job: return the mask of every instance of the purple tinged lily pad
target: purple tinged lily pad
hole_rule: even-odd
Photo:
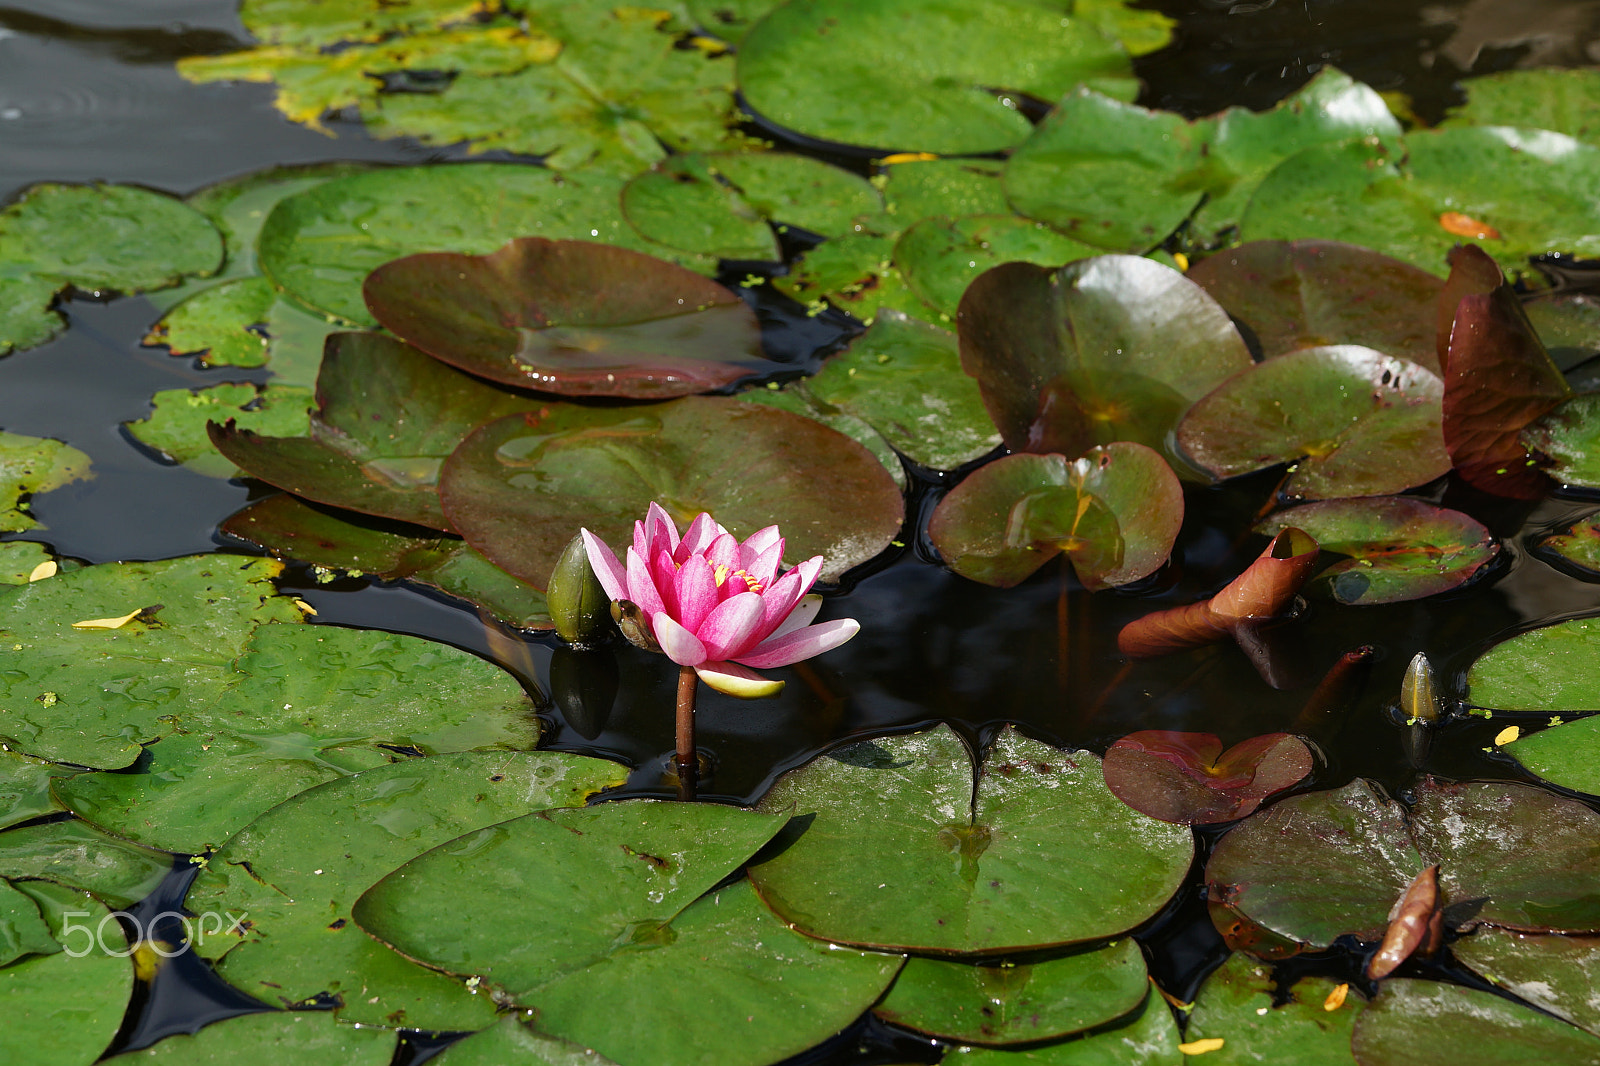
[[[1304,348],[1355,343],[1409,360],[1437,373],[1434,314],[1442,284],[1437,277],[1408,263],[1362,248],[1334,241],[1307,240],[1301,241],[1256,241],[1220,252],[1197,263],[1186,275],[1252,331],[1266,359]]]
[[[1488,980],[1543,1009],[1600,1036],[1600,997],[1594,993],[1600,982],[1600,938],[1529,934],[1483,927],[1450,945],[1455,957]]]
[[[639,252],[594,242],[522,237],[483,257],[444,252],[416,254],[381,266],[369,275],[363,289],[370,312],[390,331],[444,362],[499,383],[567,395],[661,399],[717,389],[774,365],[763,358],[756,315],[732,291],[692,271]]]
[[[374,334],[344,333],[330,337],[318,381],[318,408],[311,416],[311,436],[288,438],[264,437],[232,426],[210,425],[211,440],[220,452],[249,475],[310,500],[435,529],[449,530],[437,496],[438,471],[444,459],[476,425],[519,411],[536,410],[547,405],[465,375],[392,338]]]
[[[1107,787],[1125,803],[1148,816],[1177,824],[1212,824],[1241,818],[1256,810],[1264,799],[1303,780],[1315,766],[1310,750],[1301,739],[1286,733],[1268,734],[1240,742],[1224,751],[1222,741],[1213,734],[1146,729],[1121,738],[1108,749],[1103,764]]]
[[[682,525],[704,510],[741,538],[776,522],[787,539],[786,564],[823,554],[823,577],[830,580],[879,553],[900,530],[904,511],[900,491],[878,460],[862,445],[816,421],[783,410],[721,397],[689,397],[663,404],[599,408],[554,403],[483,426],[466,439],[444,465],[439,488],[446,515],[467,541],[502,569],[537,588],[544,588],[557,558],[581,525],[609,544],[628,541],[634,522],[652,501],[660,502]]]
[[[1343,604],[1373,604],[1399,602],[1432,596],[1464,584],[1495,558],[1500,548],[1487,529],[1470,516],[1414,499],[1400,497],[1315,502],[1278,512],[1255,526],[1256,532],[1271,536],[1290,526],[1306,530],[1324,551],[1350,556],[1322,570],[1312,581],[1312,588]]]
[[[991,417],[1011,450],[1075,455],[1094,444],[1131,440],[1160,450],[1182,410],[1252,362],[1246,344],[1222,307],[1183,274],[1152,260],[1128,255],[1108,255],[1073,262],[1055,271],[1025,263],[1007,263],[977,277],[961,299],[958,317],[963,368],[978,381]]]
[[[1377,999],[1356,1021],[1350,1046],[1357,1066],[1524,1066],[1531,1063],[1559,1063],[1563,1066],[1600,1066],[1600,1040],[1584,1031],[1489,992],[1430,981],[1398,979],[1385,982]]]
[[[1161,455],[1141,444],[1122,442],[1092,449],[1074,461],[1058,454],[1008,456],[978,469],[942,499],[929,522],[929,536],[951,568],[966,577],[1002,588],[1020,583],[1059,553],[1066,553],[1085,588],[1096,590],[1127,584],[1149,575],[1166,562],[1183,519],[1183,497],[1180,483]]]
[[[1440,426],[1443,385],[1437,376],[1420,365],[1357,345],[1308,348],[1254,366],[1229,379],[1190,409],[1176,429],[1177,446],[1196,466],[1218,478],[1229,478],[1285,462],[1293,464],[1281,491],[1287,496],[1314,499],[1386,495],[1433,480],[1450,469]]]

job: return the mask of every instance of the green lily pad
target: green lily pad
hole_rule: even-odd
[[[459,539],[441,536],[410,536],[360,523],[362,516],[318,509],[291,495],[282,494],[254,503],[224,521],[221,530],[266,550],[281,559],[291,559],[357,576],[366,573],[385,580],[403,579],[425,585],[478,606],[519,629],[546,630],[553,626],[543,593],[503,572]]]
[[[54,800],[50,791],[51,781],[59,777],[70,776],[75,770],[29,757],[10,750],[0,750],[0,829],[62,810],[61,805]]]
[[[231,666],[260,622],[301,620],[289,598],[277,596],[270,583],[280,565],[270,561],[215,555],[159,562],[92,566],[23,586],[0,587],[0,646],[10,646],[7,671],[0,675],[0,732],[12,749],[83,766],[113,768],[128,765],[140,754],[139,742],[172,731],[172,723],[218,700],[236,678]],[[75,628],[72,623],[120,619],[136,610],[144,612],[117,628]]]
[[[819,373],[804,383],[803,392],[825,408],[851,414],[875,428],[888,442],[914,462],[935,470],[948,471],[984,456],[1000,444],[1000,438],[989,419],[976,384],[962,372],[956,337],[947,331],[911,319],[897,311],[883,310],[866,333],[854,340],[846,351],[828,359]]]
[[[1596,122],[1596,110],[1600,103],[1600,80],[1595,71],[1582,69],[1530,69],[1504,71],[1460,81],[1460,86],[1466,95],[1466,102],[1449,109],[1443,126],[1513,126],[1557,131],[1591,145],[1600,145],[1600,122]]]
[[[1468,674],[1466,700],[1472,705],[1510,711],[1567,711],[1600,710],[1600,618],[1578,618],[1532,630],[1497,644],[1472,664]]]
[[[1143,956],[1134,940],[1124,938],[1101,949],[1035,963],[972,964],[919,957],[910,959],[888,994],[873,1010],[887,1021],[944,1039],[970,1044],[999,1045],[1055,1039],[1114,1020],[1138,1008],[1150,990]]]
[[[738,85],[751,110],[775,124],[813,138],[856,145],[945,154],[978,154],[1003,150],[1025,139],[1031,128],[1005,90],[1053,101],[1083,81],[1118,97],[1131,99],[1137,92],[1124,49],[1089,21],[1069,19],[1043,5],[1014,0],[977,7],[954,0],[914,3],[907,0],[861,5],[839,0],[793,0],[770,13],[741,40],[738,58]]]
[[[205,1026],[196,1033],[172,1035],[145,1049],[116,1056],[105,1062],[130,1064],[134,1062],[173,1063],[182,1066],[225,1066],[245,1059],[263,1066],[387,1066],[396,1053],[396,1034],[390,1030],[346,1024],[327,1011],[282,1012],[274,1011],[231,1018]]]
[[[1556,556],[1590,580],[1600,578],[1600,516],[1591,516],[1574,523],[1561,532],[1546,537],[1537,544],[1539,552]]]
[[[1470,580],[1499,553],[1499,547],[1486,527],[1467,515],[1406,497],[1360,500],[1335,500],[1311,503],[1278,512],[1255,525],[1254,531],[1271,537],[1292,526],[1308,533],[1323,551],[1350,556],[1323,569],[1313,579],[1310,588],[1338,602],[1350,604],[1377,604],[1419,599],[1456,588]]]
[[[536,1011],[505,1013],[495,1025],[452,1044],[433,1060],[443,1066],[503,1066],[507,1063],[515,1063],[519,1066],[617,1066],[613,1062],[592,1051],[537,1031],[533,1027]]]
[[[1508,271],[1525,271],[1527,256],[1557,251],[1577,255],[1600,255],[1600,229],[1593,206],[1600,193],[1600,150],[1557,133],[1501,127],[1465,127],[1408,133],[1400,151],[1360,141],[1312,147],[1286,159],[1262,181],[1240,223],[1242,240],[1318,238],[1357,244],[1442,275],[1449,249],[1471,233],[1498,233],[1475,241]]]
[[[1600,489],[1600,394],[1588,393],[1571,398],[1530,424],[1522,431],[1521,444],[1551,461],[1547,472],[1561,484]]]
[[[1040,1066],[1176,1066],[1186,1059],[1178,1049],[1181,1038],[1171,1013],[1152,986],[1145,999],[1142,1011],[1125,1024],[1045,1047],[1020,1051],[998,1048],[958,1047],[946,1059],[953,1066],[1008,1066],[1034,1063]]]
[[[436,488],[441,463],[476,425],[514,413],[540,409],[538,401],[465,375],[392,338],[374,334],[338,334],[331,338],[318,381],[319,409],[312,414],[310,437],[262,437],[245,430],[216,427],[209,431],[217,450],[247,473],[310,500],[435,529],[448,529]]]
[[[38,523],[27,510],[26,498],[40,492],[46,492],[90,477],[90,458],[82,452],[60,441],[15,434],[0,430],[0,532],[20,532],[38,527]]]
[[[631,180],[622,193],[622,208],[630,223],[646,237],[673,248],[731,259],[775,260],[781,257],[769,222],[798,227],[825,237],[839,237],[859,231],[858,218],[879,216],[883,209],[882,195],[863,178],[809,157],[775,152],[693,154],[673,156]]]
[[[1473,921],[1529,931],[1587,932],[1600,928],[1600,898],[1593,889],[1600,860],[1591,845],[1600,817],[1583,804],[1532,786],[1499,782],[1444,784],[1429,778],[1420,785],[1409,818],[1362,779],[1340,790],[1292,796],[1245,821],[1220,841],[1207,867],[1208,896],[1271,932],[1313,947],[1330,945],[1337,936],[1349,933],[1375,940],[1387,929],[1389,908],[1423,867],[1437,863],[1443,906],[1456,907],[1454,923]]]
[[[1600,353],[1600,300],[1588,293],[1552,292],[1524,301],[1522,306],[1551,359],[1564,372],[1569,372]]]
[[[1539,1007],[1600,1036],[1600,1005],[1593,992],[1600,975],[1600,939],[1528,934],[1485,927],[1451,944],[1451,949],[1456,958],[1498,986]]]
[[[783,776],[761,804],[764,811],[790,810],[809,821],[787,848],[750,869],[751,880],[774,911],[802,932],[837,942],[936,953],[997,953],[1104,938],[1124,932],[1161,908],[1181,881],[1193,855],[1190,831],[1148,819],[1120,804],[1103,785],[1098,758],[1087,752],[1067,753],[1005,730],[979,768],[955,733],[942,726],[929,732],[869,741],[839,749]]]
[[[465,254],[487,254],[519,236],[592,240],[649,250],[646,243],[619,216],[620,181],[601,175],[563,176],[544,168],[509,164],[483,163],[442,166],[379,169],[332,180],[280,200],[263,225],[257,248],[259,270],[303,306],[363,327],[374,324],[362,297],[362,283],[372,270],[395,259],[422,252],[449,251]]]
[[[954,319],[964,292],[978,275],[1001,263],[1021,261],[1051,267],[1100,254],[1100,250],[1056,232],[1043,224],[1008,214],[927,218],[911,226],[898,239],[892,256],[912,290],[931,306]]]
[[[158,391],[152,398],[152,413],[144,419],[124,423],[131,436],[170,460],[212,477],[238,476],[238,468],[213,447],[206,428],[209,421],[232,421],[240,431],[279,437],[304,437],[309,430],[309,415],[316,401],[310,388],[272,384],[226,383],[192,391],[184,388]]]
[[[691,17],[705,30],[731,42],[737,43],[754,23],[780,4],[783,0],[687,0],[686,6]]]
[[[364,890],[393,868],[452,838],[543,807],[580,804],[601,788],[621,783],[627,772],[615,763],[561,753],[480,752],[412,759],[335,780],[294,796],[256,820],[211,857],[185,901],[190,912],[247,915],[243,931],[203,937],[194,947],[206,958],[219,958],[219,975],[248,993],[289,1006],[325,992],[342,1000],[342,1020],[461,1031],[493,1024],[494,1004],[451,979],[413,963],[367,937],[350,920],[350,907]]]
[[[35,901],[52,934],[67,950],[29,957],[0,968],[0,1013],[7,1021],[0,1029],[0,1060],[42,1066],[86,1066],[98,1060],[120,1029],[133,986],[133,966],[126,957],[128,946],[119,925],[99,902],[80,892],[44,882],[25,882],[17,888]]]
[[[55,941],[33,898],[16,889],[7,881],[0,879],[0,970],[19,958],[29,955],[48,955],[61,951],[61,945]]]
[[[1562,787],[1589,794],[1600,794],[1600,717],[1588,717],[1579,720],[1547,728],[1506,745],[1503,750],[1515,758],[1532,773],[1545,780]]]
[[[1238,952],[1208,976],[1192,1006],[1185,1035],[1188,1042],[1219,1038],[1226,1042],[1204,1058],[1208,1066],[1237,1066],[1261,1063],[1292,1063],[1296,1066],[1348,1066],[1352,1062],[1349,1037],[1366,1004],[1358,993],[1349,995],[1330,1011],[1326,1006],[1337,982],[1324,977],[1302,977],[1289,989],[1287,1001],[1277,1003],[1271,967]]]
[[[0,584],[13,585],[27,584],[40,565],[54,561],[54,557],[44,545],[29,541],[9,541],[0,543]]]
[[[54,296],[70,286],[91,291],[108,290],[129,293],[175,285],[186,275],[208,275],[222,266],[223,239],[208,219],[175,198],[132,186],[40,184],[25,190],[19,199],[0,212],[0,262],[6,263],[6,278],[0,284],[0,355],[42,343],[65,327],[63,319],[49,307]]]
[[[1201,242],[1237,223],[1253,191],[1276,165],[1302,148],[1360,138],[1377,138],[1396,143],[1401,129],[1375,90],[1327,67],[1308,84],[1264,114],[1237,107],[1191,123],[1170,112],[1152,111],[1084,89],[1067,96],[1012,156],[1006,168],[1005,187],[1012,204],[1024,215],[1042,220],[1087,243],[1112,250],[1138,252],[1159,243],[1199,207],[1192,229]]]
[[[1072,263],[1055,272],[1029,264],[1007,264],[984,273],[968,290],[961,303],[963,368],[978,380],[988,411],[1011,450],[1077,455],[1092,445],[1131,440],[1161,451],[1181,412],[1235,373],[1252,366],[1247,348],[1226,312],[1199,287],[1172,268],[1136,256],[1104,256]]]
[[[128,908],[154,891],[170,874],[175,858],[172,854],[141,846],[112,836],[75,819],[13,828],[0,834],[0,877],[16,879],[41,879],[91,894],[110,907]]]
[[[622,408],[593,408],[551,403],[538,415],[514,415],[480,428],[444,464],[439,488],[447,517],[471,544],[502,569],[538,588],[545,584],[560,554],[580,525],[610,544],[628,539],[633,523],[655,500],[682,522],[704,510],[741,537],[775,522],[785,531],[789,564],[822,554],[825,581],[878,554],[899,532],[904,507],[899,491],[875,458],[861,445],[811,419],[730,398],[687,397],[666,403]],[[730,466],[728,448],[739,441],[739,461]]]
[[[1352,344],[1299,350],[1255,366],[1232,377],[1187,411],[1176,430],[1177,447],[1198,467],[1217,478],[1233,477],[1280,463],[1293,464],[1280,491],[1288,497],[1314,499],[1385,495],[1433,480],[1451,469],[1441,430],[1443,385],[1437,376],[1416,364]]]
[[[1208,256],[1187,273],[1232,316],[1247,325],[1267,360],[1303,348],[1354,343],[1399,357],[1438,373],[1435,315],[1442,285],[1436,276],[1404,262],[1365,249],[1332,241],[1256,241]]]
[[[482,6],[477,0],[416,0],[398,8],[381,0],[326,0],[308,11],[296,0],[242,0],[239,13],[242,24],[254,37],[266,44],[306,45],[320,47],[344,41],[376,40],[388,34],[466,22],[481,14]]]
[[[1158,453],[1138,443],[1111,443],[1072,461],[1058,454],[1007,456],[976,470],[941,500],[928,525],[930,539],[953,571],[975,580],[1003,588],[1017,585],[1058,554],[1065,551],[1081,584],[1092,591],[1127,584],[1150,575],[1167,560],[1184,516],[1181,483]]]
[[[1600,1063],[1600,1039],[1554,1018],[1533,1011],[1491,993],[1436,982],[1396,979],[1385,982],[1377,999],[1358,1019],[1352,1037],[1352,1052],[1360,1066],[1418,1066],[1423,1063],[1470,1063],[1486,1066],[1516,1066],[1533,1061],[1589,1066]]]
[[[158,322],[143,342],[148,346],[166,344],[174,356],[195,355],[202,366],[223,365],[253,367],[264,365],[269,359],[269,340],[265,325],[279,297],[276,290],[266,278],[257,275],[237,279],[204,289],[176,306]]]
[[[894,239],[863,233],[827,241],[803,255],[788,275],[773,279],[774,288],[808,307],[808,313],[819,313],[828,305],[850,314],[869,326],[882,309],[891,309],[935,324],[945,319],[910,288],[900,270],[892,265]]]
[[[942,159],[913,156],[893,163],[884,162],[881,181],[887,216],[897,230],[904,230],[921,219],[937,216],[1004,215],[1012,212],[1002,184],[1004,163],[988,159]]]
[[[737,395],[740,401],[770,406],[815,420],[863,445],[873,454],[903,492],[907,485],[905,468],[895,448],[874,428],[865,421],[838,408],[817,403],[804,388],[793,384],[785,388],[777,388],[773,382],[766,387],[748,390]]]
[[[411,256],[383,265],[369,276],[363,289],[371,312],[391,333],[459,369],[503,384],[567,395],[659,399],[719,389],[749,374],[779,368],[763,359],[756,314],[732,291],[689,270],[637,252],[588,241],[559,241],[527,236],[483,257],[440,252]]]

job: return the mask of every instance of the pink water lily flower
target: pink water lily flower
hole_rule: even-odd
[[[698,514],[680,540],[676,526],[663,508],[652,502],[644,520],[635,522],[633,544],[626,550],[626,565],[587,528],[581,531],[590,565],[612,601],[630,601],[640,609],[662,651],[679,665],[693,668],[703,682],[723,693],[748,698],[774,695],[784,686],[749,669],[782,667],[820,654],[847,642],[861,628],[855,619],[840,619],[812,625],[822,597],[808,594],[821,569],[824,558],[816,556],[778,576],[785,542],[775,525],[757,531],[741,543],[706,513]]]

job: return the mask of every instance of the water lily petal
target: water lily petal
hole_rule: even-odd
[[[739,663],[756,668],[772,668],[791,664],[823,653],[845,643],[859,631],[861,625],[854,619],[838,619],[803,628],[765,641],[752,653],[739,656]]]
[[[741,566],[748,571],[753,561],[772,546],[783,541],[778,525],[771,525],[757,531],[740,544]]]
[[[758,630],[764,618],[762,596],[753,592],[744,592],[723,601],[714,608],[694,631],[705,646],[709,658],[722,660],[755,648],[761,640]]]
[[[712,517],[708,512],[701,512],[692,522],[673,552],[673,559],[681,565],[691,554],[702,554],[716,537],[727,532]]]
[[[591,567],[609,598],[614,601],[629,598],[627,584],[626,569],[611,549],[585,528],[580,528],[587,557]]]
[[[719,662],[714,661],[705,663],[695,668],[698,676],[709,687],[721,693],[739,698],[752,699],[776,696],[783,688],[786,682],[769,679],[735,663],[723,661]]]
[[[651,562],[646,574],[658,592],[661,608],[677,616],[678,606],[676,594],[676,577],[678,569],[670,552],[665,545],[658,545],[653,556],[646,557]]]
[[[660,612],[652,616],[651,623],[654,634],[664,653],[674,662],[686,666],[698,666],[707,660],[704,645],[695,635],[684,628],[666,612]]]
[[[815,580],[822,564],[819,556],[789,571],[779,578],[763,593],[765,614],[761,632],[764,639],[772,634],[789,615]]]
[[[742,567],[763,590],[770,588],[776,579],[784,547],[784,540],[781,538],[752,559],[741,559]]]
[[[652,557],[656,544],[664,544],[668,551],[674,551],[680,542],[676,526],[668,513],[655,501],[649,505],[644,523],[644,531],[646,542],[651,547],[650,551],[641,550],[641,554],[648,559]]]
[[[643,559],[637,551],[630,547],[627,552],[626,585],[626,595],[612,598],[630,600],[637,605],[647,618],[666,609],[656,583],[653,579]]]
[[[726,567],[728,572],[740,569],[739,549],[737,540],[730,534],[719,534],[708,546],[704,554],[714,568],[720,565]]]
[[[781,637],[811,624],[823,603],[823,596],[812,594],[803,597],[784,620],[769,634],[768,639]]]
[[[703,555],[695,554],[685,561],[676,575],[675,594],[676,608],[668,607],[678,623],[691,632],[698,632],[702,623],[718,603],[720,599],[712,565]]]

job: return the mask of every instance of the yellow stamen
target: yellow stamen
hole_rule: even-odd
[[[721,587],[724,583],[730,572],[729,567],[724,564],[717,564],[714,573],[714,579],[717,587]]]
[[[748,590],[754,592],[761,592],[763,586],[744,570],[742,569],[734,572],[734,576],[743,578],[748,587]]]

